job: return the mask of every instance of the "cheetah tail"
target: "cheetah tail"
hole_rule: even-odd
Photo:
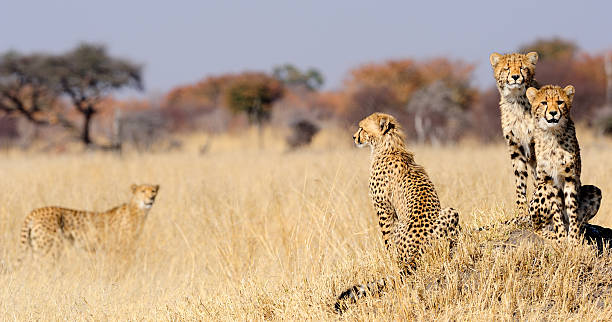
[[[512,226],[523,227],[531,225],[531,217],[529,216],[518,216],[507,220],[500,223],[496,223],[490,224],[489,225],[472,229],[472,232],[478,232],[487,231],[498,228],[498,227],[503,226]]]
[[[384,277],[374,281],[363,284],[359,284],[355,285],[341,293],[334,305],[334,309],[335,313],[340,314],[344,313],[348,308],[348,303],[354,303],[360,298],[364,297],[368,295],[374,295],[378,296],[388,288],[389,284],[391,284],[389,279]]]

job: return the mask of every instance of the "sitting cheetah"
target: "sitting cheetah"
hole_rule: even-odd
[[[601,201],[601,191],[595,186],[581,186],[581,161],[579,145],[576,136],[574,124],[570,116],[570,111],[575,90],[571,85],[562,88],[558,86],[547,85],[539,89],[529,88],[526,94],[532,106],[532,114],[534,118],[534,135],[537,163],[537,185],[529,207],[534,228],[537,231],[552,221],[555,235],[553,239],[558,240],[567,236],[569,240],[575,242],[579,241],[579,234],[583,225],[596,215]],[[567,234],[564,219],[563,210],[567,218]]]
[[[104,212],[95,212],[76,210],[59,207],[45,207],[33,210],[25,219],[21,234],[22,257],[31,249],[36,258],[52,252],[57,259],[65,241],[78,245],[89,251],[94,251],[108,243],[109,239],[122,247],[134,240],[139,236],[148,213],[154,202],[159,190],[159,185],[151,185],[147,184],[137,185],[131,185],[132,197],[129,203],[120,205]]]
[[[490,56],[490,62],[494,71],[494,75],[500,95],[501,124],[504,137],[508,146],[515,178],[516,194],[516,205],[519,217],[527,217],[527,192],[528,164],[535,175],[536,160],[534,152],[533,127],[531,107],[526,96],[526,88],[537,86],[534,78],[535,72],[535,65],[538,60],[538,55],[535,51],[525,54],[516,53],[503,55],[494,52]]]
[[[449,238],[452,242],[458,232],[459,213],[451,208],[442,209],[435,189],[423,167],[415,163],[413,154],[406,149],[403,133],[399,124],[393,116],[380,113],[375,113],[360,121],[358,130],[353,137],[358,147],[371,146],[372,158],[369,185],[371,198],[378,217],[384,243],[387,249],[398,261],[404,273],[408,274],[414,270],[424,249],[430,240],[435,237]],[[346,308],[346,302],[353,301],[369,292],[380,292],[386,287],[386,279],[374,282],[353,286],[340,295],[334,307],[337,313],[342,313]]]

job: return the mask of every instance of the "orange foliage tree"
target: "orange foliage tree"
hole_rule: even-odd
[[[170,91],[166,96],[164,106],[169,107],[180,107],[190,109],[208,109],[219,106],[223,104],[223,93],[228,84],[236,78],[237,76],[233,74],[226,74],[218,76],[210,76],[195,84],[178,87]]]
[[[477,91],[469,84],[474,66],[462,61],[452,61],[445,58],[435,58],[430,60],[418,61],[410,59],[391,60],[381,63],[372,63],[360,66],[349,72],[349,77],[345,80],[344,87],[348,97],[348,106],[344,111],[346,120],[352,123],[374,111],[386,111],[396,114],[404,124],[408,124],[407,131],[415,133],[421,123],[426,122],[432,133],[439,132],[457,112],[463,113],[470,108]],[[445,97],[429,98],[436,88],[445,88]],[[413,100],[414,93],[421,93],[417,100]],[[439,102],[449,103],[439,107]],[[423,132],[421,136],[431,136]],[[431,107],[436,107],[435,111]]]
[[[461,61],[451,61],[445,58],[436,58],[420,62],[411,59],[393,60],[389,60],[383,63],[372,63],[360,66],[350,71],[348,79],[345,82],[345,86],[349,91],[358,89],[364,87],[386,87],[394,94],[397,100],[403,103],[407,103],[413,93],[418,89],[437,81],[441,81],[453,86],[462,86],[469,83],[474,66]]]

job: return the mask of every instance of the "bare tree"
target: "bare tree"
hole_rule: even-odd
[[[166,123],[160,110],[146,110],[144,111],[120,112],[116,112],[114,122],[114,127],[113,131],[115,136],[115,146],[120,149],[125,143],[129,144],[139,151],[148,151],[152,149],[154,145],[160,142],[163,138],[167,136]],[[116,111],[120,111],[118,108]]]
[[[436,144],[457,140],[469,121],[465,111],[468,108],[462,104],[458,90],[448,86],[441,81],[437,81],[416,91],[412,96],[406,108],[408,112],[414,115],[414,125],[417,136],[418,143],[430,142]]]

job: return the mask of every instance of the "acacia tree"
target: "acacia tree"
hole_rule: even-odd
[[[126,60],[110,56],[103,45],[81,44],[71,51],[55,58],[53,74],[54,79],[53,83],[57,85],[59,90],[68,97],[75,108],[84,117],[80,136],[83,143],[88,146],[93,143],[90,134],[91,120],[98,111],[100,101],[112,92],[124,88],[134,88],[139,90],[143,89],[141,74],[142,67]]]
[[[324,82],[323,75],[317,70],[313,68],[310,68],[304,71],[299,70],[298,68],[291,64],[284,64],[273,68],[273,76],[284,84],[290,87],[299,87],[304,88],[310,91],[315,91],[321,88]]]
[[[34,124],[39,125],[46,125],[50,123],[48,118],[43,116],[44,112],[52,108],[59,93],[57,89],[52,83],[49,76],[53,67],[52,58],[48,55],[40,54],[22,55],[14,51],[10,51],[0,57],[0,109],[8,114],[14,114],[21,115]]]
[[[259,130],[260,146],[262,142],[262,124],[269,119],[272,105],[275,101],[282,97],[284,90],[282,85],[278,80],[263,73],[252,73],[248,72],[236,76],[234,80],[229,84],[225,90],[225,98],[226,104],[232,111],[246,113],[251,123],[256,124]]]

